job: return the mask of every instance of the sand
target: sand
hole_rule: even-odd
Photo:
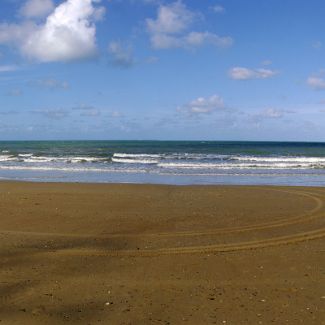
[[[202,324],[325,324],[325,188],[279,187],[181,186],[85,184],[59,184],[0,182],[0,324],[9,324]]]

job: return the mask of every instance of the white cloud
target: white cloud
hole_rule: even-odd
[[[159,60],[159,58],[155,56],[150,56],[146,58],[145,62],[149,64],[153,64],[158,62]]]
[[[155,33],[151,35],[151,44],[153,48],[158,49],[167,49],[172,48],[181,47],[183,43],[181,39],[179,39],[176,37],[165,34],[164,34]]]
[[[284,113],[282,110],[272,108],[268,108],[261,112],[260,116],[267,118],[271,118],[275,119],[283,117]]]
[[[51,12],[52,12],[54,8],[54,4],[52,0],[27,0],[23,6],[21,7],[20,12],[21,15],[27,18],[41,18],[46,16]]]
[[[31,111],[31,113],[38,114],[43,116],[49,119],[54,120],[60,120],[69,116],[69,112],[66,111],[66,110],[59,108],[57,109],[53,109],[35,110]]]
[[[259,123],[260,121],[265,120],[274,120],[281,119],[289,114],[294,114],[297,112],[293,110],[278,109],[276,108],[267,108],[263,110],[249,115],[252,121],[256,123],[257,122]]]
[[[23,93],[21,89],[11,89],[11,90],[7,92],[7,95],[11,97],[19,97],[23,95]]]
[[[228,74],[231,79],[238,80],[260,79],[265,79],[270,78],[278,74],[278,72],[274,70],[261,68],[257,69],[251,69],[243,67],[235,67],[230,69]]]
[[[192,31],[188,32],[189,27],[199,15],[189,10],[181,0],[179,0],[171,4],[159,6],[156,19],[146,19],[147,29],[150,35],[151,45],[156,49],[183,48],[189,48],[201,46],[205,44],[209,44],[221,47],[226,47],[232,45],[233,40],[229,37],[221,37],[216,34],[209,32],[200,32]]]
[[[56,7],[53,13],[48,16],[44,24],[37,24],[34,22],[24,22],[20,24],[0,24],[0,44],[15,44],[23,55],[31,59],[42,62],[67,61],[89,58],[95,55],[97,49],[96,44],[96,29],[95,22],[104,16],[104,8],[96,6],[101,0],[67,0]]]
[[[190,115],[197,115],[208,114],[213,112],[219,109],[224,109],[225,107],[223,99],[218,95],[213,95],[210,97],[200,97],[190,102],[183,106],[178,108],[179,113],[180,112],[184,112]]]
[[[37,28],[36,24],[34,22],[28,21],[20,24],[16,24],[0,23],[0,44],[13,44],[19,47],[26,40]]]
[[[134,63],[134,57],[133,59],[132,49],[129,47],[125,47],[118,41],[112,41],[114,42],[110,42],[108,47],[108,51],[111,57],[111,61],[113,65],[120,67],[125,68],[131,67]]]
[[[101,115],[101,111],[95,107],[90,105],[85,105],[83,104],[72,108],[72,110],[78,111],[80,112],[80,116],[87,117],[96,117],[100,115]]]
[[[270,60],[265,60],[260,63],[264,66],[268,66],[272,64],[272,61]]]
[[[312,76],[307,79],[307,84],[312,88],[316,90],[321,90],[325,89],[325,79],[321,77],[313,76]]]
[[[1,65],[0,68],[0,73],[5,72],[9,72],[14,71],[18,69],[18,67],[14,65]]]
[[[315,49],[320,49],[322,46],[323,45],[321,41],[315,41],[312,43],[312,47]]]
[[[68,82],[64,81],[56,80],[58,79],[49,78],[47,79],[38,80],[37,84],[42,87],[48,88],[51,89],[61,89],[65,90],[69,88],[69,86]]]
[[[214,5],[216,6],[212,6],[211,9],[213,12],[218,13],[223,13],[225,12],[225,8],[223,6],[219,5]]]
[[[123,117],[123,114],[121,112],[117,111],[112,111],[110,114],[111,117],[114,118],[118,118]]]
[[[190,32],[185,38],[185,43],[191,46],[200,46],[206,43],[214,45],[218,47],[228,47],[232,45],[233,41],[231,37],[221,37],[213,33],[207,32]]]
[[[158,9],[157,19],[147,19],[147,26],[149,31],[154,34],[172,34],[179,33],[187,29],[192,22],[195,16],[192,12],[188,10],[186,6],[180,1],[176,1],[176,2],[169,5],[161,5]]]

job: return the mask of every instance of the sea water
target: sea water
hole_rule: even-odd
[[[18,141],[0,142],[0,179],[47,182],[51,181],[56,182],[143,183],[178,184],[207,184],[290,185],[325,186],[325,143],[271,142],[230,142],[208,141]]]

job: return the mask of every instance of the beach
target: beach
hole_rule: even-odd
[[[0,320],[2,324],[248,324],[325,324],[325,189],[318,187],[222,186],[189,186],[110,184],[0,182],[0,189],[0,262]]]
[[[325,325],[325,1],[273,1],[118,0],[0,0],[0,325],[214,325]]]

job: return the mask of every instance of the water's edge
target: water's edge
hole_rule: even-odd
[[[189,185],[193,184],[240,185],[282,185],[305,186],[325,186],[325,143],[251,142],[183,141],[44,141],[6,142],[0,141],[0,179],[40,182],[105,183],[135,183]]]

